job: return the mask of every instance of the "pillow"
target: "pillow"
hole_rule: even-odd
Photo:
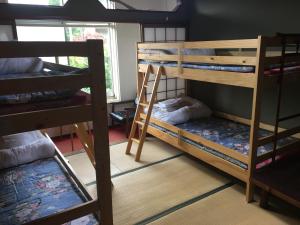
[[[42,71],[43,67],[43,61],[39,58],[0,58],[0,76],[3,75],[13,74],[32,73],[37,73]]]
[[[0,137],[0,169],[3,169],[31,162],[37,160],[46,158],[53,157],[55,153],[55,148],[52,142],[45,137],[41,132],[37,131],[31,131],[33,132],[28,132],[11,135]]]
[[[200,101],[187,96],[179,98],[169,99],[155,104],[152,112],[152,116],[158,119],[174,125],[184,123],[190,121],[188,120],[193,120],[207,117],[211,116],[212,112],[210,108],[206,105]]]
[[[186,55],[197,55],[212,56],[216,55],[215,50],[216,49],[183,49],[183,54]]]

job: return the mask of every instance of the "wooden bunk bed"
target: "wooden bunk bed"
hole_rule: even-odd
[[[74,96],[66,100],[45,101],[25,104],[0,106],[0,137],[27,131],[41,130],[62,125],[75,124],[82,126],[82,122],[93,121],[94,143],[87,143],[86,148],[95,149],[90,157],[95,161],[94,165],[96,171],[97,191],[98,199],[92,199],[85,187],[80,181],[71,167],[59,151],[55,146],[55,154],[53,158],[62,170],[64,175],[77,194],[80,194],[81,203],[59,211],[53,214],[40,217],[32,216],[25,224],[62,224],[82,217],[88,215],[94,215],[100,224],[113,224],[112,213],[111,183],[110,172],[109,146],[107,124],[102,122],[107,120],[107,113],[104,60],[103,51],[103,42],[98,40],[89,40],[86,42],[79,42],[73,43],[69,42],[4,42],[0,43],[0,58],[42,57],[61,56],[73,56],[88,57],[89,68],[83,72],[74,74],[63,73],[68,68],[62,65],[46,64],[46,67],[62,71],[58,76],[57,74],[48,76],[40,75],[5,78],[0,80],[0,96],[24,93],[43,92],[57,90],[79,90],[85,87],[89,87],[91,92],[91,96],[87,96],[81,92],[77,92]],[[83,142],[91,142],[82,132],[82,134],[86,140]],[[14,168],[22,170],[22,165]],[[46,133],[43,134],[50,140]],[[55,199],[58,203],[61,199]]]
[[[262,146],[269,145],[280,139],[287,138],[289,142],[275,148],[276,153],[281,153],[297,149],[300,145],[300,140],[290,137],[300,132],[300,126],[289,129],[279,129],[277,121],[275,126],[262,123],[260,117],[263,83],[270,82],[274,85],[283,76],[279,75],[284,73],[284,79],[294,79],[299,73],[300,56],[298,55],[300,38],[299,35],[268,37],[259,36],[255,39],[185,42],[163,43],[137,43],[138,76],[138,94],[143,90],[143,78],[149,69],[154,73],[161,69],[163,75],[185,79],[235,86],[251,89],[253,93],[251,118],[247,119],[221,112],[214,112],[214,118],[222,118],[220,124],[226,121],[233,121],[233,124],[240,126],[248,132],[247,141],[248,151],[242,153],[231,147],[210,139],[209,136],[197,135],[179,126],[175,126],[151,117],[146,132],[206,162],[246,183],[246,198],[248,202],[253,201],[253,185],[252,176],[257,164],[273,157],[273,148],[258,155],[258,149]],[[231,52],[239,54],[206,55],[188,55],[184,53],[186,49],[215,49],[224,52]],[[288,45],[289,51],[275,55],[273,49],[285,49]],[[300,116],[296,114],[280,119],[283,121]],[[140,113],[139,118],[146,121],[147,114]],[[141,104],[147,106],[146,98]],[[262,128],[266,134],[261,136]],[[167,50],[169,54],[161,54]],[[145,125],[138,121],[139,126]]]

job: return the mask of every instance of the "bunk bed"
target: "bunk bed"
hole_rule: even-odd
[[[300,145],[300,140],[294,137],[300,130],[300,125],[290,129],[281,129],[278,122],[274,126],[260,122],[260,111],[263,87],[263,83],[270,83],[274,85],[278,80],[287,79],[296,79],[300,71],[299,43],[300,36],[293,35],[284,37],[279,36],[273,37],[267,37],[259,36],[255,39],[208,41],[156,43],[137,43],[138,76],[138,94],[143,90],[143,78],[148,71],[154,73],[160,69],[163,75],[189,80],[193,80],[247,88],[253,91],[251,119],[247,119],[222,112],[214,112],[212,117],[177,125],[173,125],[151,116],[147,130],[148,133],[170,144],[243,181],[247,184],[246,193],[246,198],[248,202],[252,201],[254,187],[252,177],[257,165],[273,157],[273,152],[282,153],[297,149]],[[282,122],[297,117],[299,113],[288,117],[276,118]],[[146,122],[147,113],[140,113],[139,117]],[[145,107],[149,105],[145,96],[142,103]],[[144,125],[138,121],[141,126]]]
[[[79,56],[88,58],[89,68],[82,70],[70,71],[70,67],[44,62],[42,71],[9,75],[0,75],[0,138],[1,159],[11,159],[6,163],[2,164],[0,173],[1,181],[0,191],[1,195],[1,217],[0,222],[4,224],[70,224],[75,223],[98,224],[112,224],[112,207],[108,135],[107,126],[102,122],[107,120],[105,78],[103,48],[102,41],[89,40],[85,42],[70,43],[64,42],[6,42],[0,43],[0,58],[14,58],[19,59],[23,58],[42,57]],[[47,134],[38,130],[64,125],[81,123],[92,120],[95,137],[92,145],[95,163],[98,199],[93,199],[78,178],[68,162],[55,146]],[[90,97],[79,90],[89,86],[91,93]]]

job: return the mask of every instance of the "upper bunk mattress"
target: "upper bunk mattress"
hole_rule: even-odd
[[[203,70],[220,71],[229,72],[250,73],[254,73],[255,71],[255,67],[253,66],[249,66],[229,65],[206,64],[188,63],[183,63],[180,65],[184,68],[197,69]],[[160,66],[171,67],[177,67],[178,65],[177,63],[169,62],[154,62],[150,61],[140,60],[139,64],[151,64]],[[275,75],[280,73],[280,67],[279,65],[275,65],[270,67],[270,68],[265,70],[264,74],[267,75]],[[300,71],[300,65],[291,64],[286,66],[285,65],[284,72],[291,72]]]
[[[44,110],[54,108],[65,107],[82,105],[86,104],[90,104],[90,95],[84,92],[80,91],[71,97],[62,99],[58,99],[49,101],[35,102],[20,104],[10,104],[3,106],[0,107],[0,116],[2,115],[6,115],[20,113],[33,111]]]
[[[234,122],[230,120],[225,119],[216,117],[209,117],[187,122],[182,124],[174,125],[177,127],[190,133],[198,135],[210,141],[217,143],[240,153],[244,155],[248,155],[249,151],[250,127],[246,125]],[[227,160],[243,168],[247,169],[247,165],[237,160],[227,156],[213,149],[204,146],[190,139],[182,137],[182,140],[199,148],[210,153]],[[273,144],[266,144],[268,145],[260,146],[258,149],[257,155],[259,156],[273,150]],[[278,147],[279,147],[292,142],[296,139],[288,137],[290,138],[280,139],[278,142]],[[178,134],[166,129],[153,124],[149,124],[163,131],[168,133],[173,136],[177,137]],[[268,136],[272,134],[271,132],[266,130],[260,129],[259,132],[259,137],[264,137]]]
[[[17,167],[14,167],[0,171],[0,224],[11,225],[18,225],[59,212],[85,202],[86,201],[83,195],[70,177],[54,158],[49,158],[22,165]],[[68,223],[66,224],[84,224],[91,225],[98,224],[96,218],[91,214]]]

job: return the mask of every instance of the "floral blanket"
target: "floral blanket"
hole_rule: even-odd
[[[48,159],[40,160],[30,163],[0,171],[0,224],[7,225],[19,225],[43,217],[56,213],[86,201],[76,186],[54,158],[50,158]],[[93,225],[98,223],[93,215],[89,215],[67,223],[68,224],[76,224]]]

